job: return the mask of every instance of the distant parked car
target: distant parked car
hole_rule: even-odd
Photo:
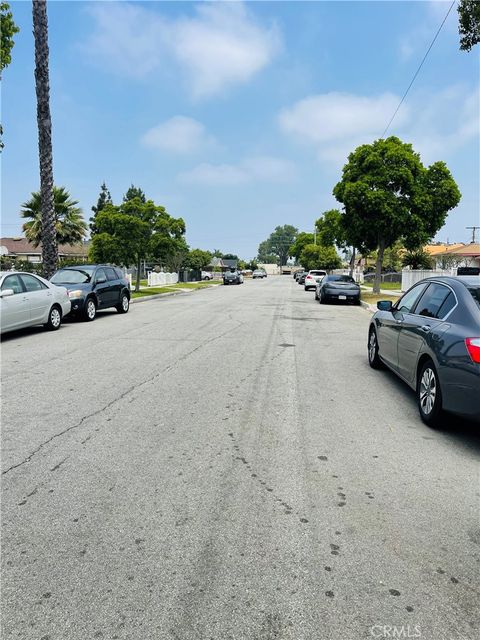
[[[235,284],[241,284],[244,282],[244,278],[242,274],[237,270],[226,271],[223,275],[223,281],[224,285]]]
[[[360,305],[360,287],[350,275],[333,275],[326,275],[321,281],[317,282],[315,293],[315,299],[322,303],[324,303],[330,300],[335,300],[349,302],[353,302]]]
[[[297,283],[297,284],[301,285],[304,284],[306,276],[308,272],[304,271],[300,272],[299,272],[296,279]]]
[[[421,420],[433,427],[441,425],[443,411],[461,415],[480,423],[480,276],[429,278],[416,283],[394,304],[390,301],[378,301],[377,306],[378,310],[371,319],[368,336],[368,359],[371,367],[378,370],[384,363],[415,391]]]
[[[254,270],[252,275],[253,279],[260,278],[264,279],[263,278],[267,277],[267,276],[266,272],[262,269],[258,269]]]
[[[0,272],[0,331],[3,333],[30,326],[42,324],[49,330],[57,330],[60,326],[63,317],[69,313],[71,305],[66,288],[57,286],[39,276],[23,272]]]
[[[213,278],[213,272],[201,271],[201,279],[204,280],[212,280]]]
[[[304,290],[306,291],[316,287],[317,282],[322,280],[325,275],[326,275],[326,271],[322,270],[309,270],[306,274],[304,281]]]
[[[71,301],[71,315],[82,318],[87,321],[94,321],[98,310],[112,307],[116,308],[118,312],[123,314],[128,312],[130,301],[130,285],[120,269],[107,265],[83,265],[71,266],[60,269],[49,280],[54,284],[64,286],[68,291],[68,295]]]

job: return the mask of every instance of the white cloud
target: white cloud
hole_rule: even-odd
[[[245,159],[237,164],[218,164],[202,163],[190,171],[180,174],[179,180],[184,183],[211,186],[235,186],[255,182],[283,182],[291,180],[295,177],[295,168],[290,162],[277,158],[266,156],[258,156]]]
[[[279,114],[279,124],[284,133],[299,142],[309,143],[316,149],[321,162],[329,164],[336,172],[346,161],[349,153],[361,144],[368,143],[381,137],[401,98],[392,94],[370,97],[339,93],[330,93],[305,98]],[[408,97],[399,110],[387,135],[398,135],[401,139],[411,143],[421,153],[423,161],[429,163],[449,156],[479,134],[479,91],[460,85],[454,85],[436,93],[418,92]]]
[[[96,63],[118,73],[138,78],[164,71],[175,72],[175,66],[179,66],[185,76],[190,91],[195,98],[201,98],[220,93],[229,86],[247,81],[269,64],[280,48],[281,38],[275,25],[267,28],[260,25],[246,6],[240,2],[201,3],[195,7],[194,17],[166,18],[157,11],[125,2],[121,3],[96,3],[88,8],[95,21],[94,31],[82,48]]]
[[[392,94],[386,93],[377,97],[367,97],[344,93],[333,92],[326,94],[313,96],[303,99],[280,113],[279,122],[281,129],[296,139],[317,144],[322,144],[340,140],[347,140],[360,135],[364,138],[378,137],[381,133],[380,129],[385,126],[399,102],[399,98]],[[406,119],[408,109],[404,109],[397,117],[400,122]]]
[[[146,132],[142,137],[142,143],[146,146],[153,148],[181,154],[187,154],[208,148],[215,144],[215,140],[212,136],[208,135],[203,124],[191,118],[183,116],[175,116],[164,122],[157,125]]]

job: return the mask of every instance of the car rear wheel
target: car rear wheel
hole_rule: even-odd
[[[434,428],[441,426],[443,414],[442,405],[442,395],[437,372],[433,363],[431,360],[427,360],[422,367],[417,382],[417,399],[419,411],[422,421],[429,426]]]
[[[62,317],[61,308],[54,304],[50,310],[47,322],[44,326],[48,330],[53,331],[58,330],[61,324]]]
[[[368,358],[370,367],[374,369],[382,369],[383,365],[378,353],[378,342],[377,337],[376,330],[372,327],[369,332],[368,345]]]
[[[86,301],[85,305],[84,316],[84,320],[88,321],[92,321],[95,319],[96,315],[96,306],[95,302],[92,298],[88,298]]]
[[[116,306],[117,311],[122,314],[128,313],[129,309],[129,298],[127,294],[123,293],[122,295],[120,304]]]

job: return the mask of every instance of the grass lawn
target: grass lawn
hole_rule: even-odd
[[[217,285],[222,283],[221,282],[209,281],[203,281],[200,282],[179,283],[171,286],[171,288],[182,289],[197,289],[207,287],[213,284]]]
[[[384,282],[380,284],[380,288],[386,290],[400,290],[401,288],[401,283]],[[365,282],[361,285],[371,288],[373,288],[373,282]]]
[[[375,294],[363,291],[362,290],[361,295],[361,300],[370,304],[376,305],[376,302],[380,300],[390,300],[394,302],[398,300],[398,296],[391,295],[387,294]]]
[[[167,293],[172,291],[172,287],[160,287],[154,288],[143,289],[139,292],[131,291],[131,297],[134,298],[144,297],[163,293]]]

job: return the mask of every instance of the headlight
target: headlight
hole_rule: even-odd
[[[82,297],[84,293],[82,290],[75,290],[73,291],[68,291],[68,296],[71,300],[73,297],[73,299]]]

